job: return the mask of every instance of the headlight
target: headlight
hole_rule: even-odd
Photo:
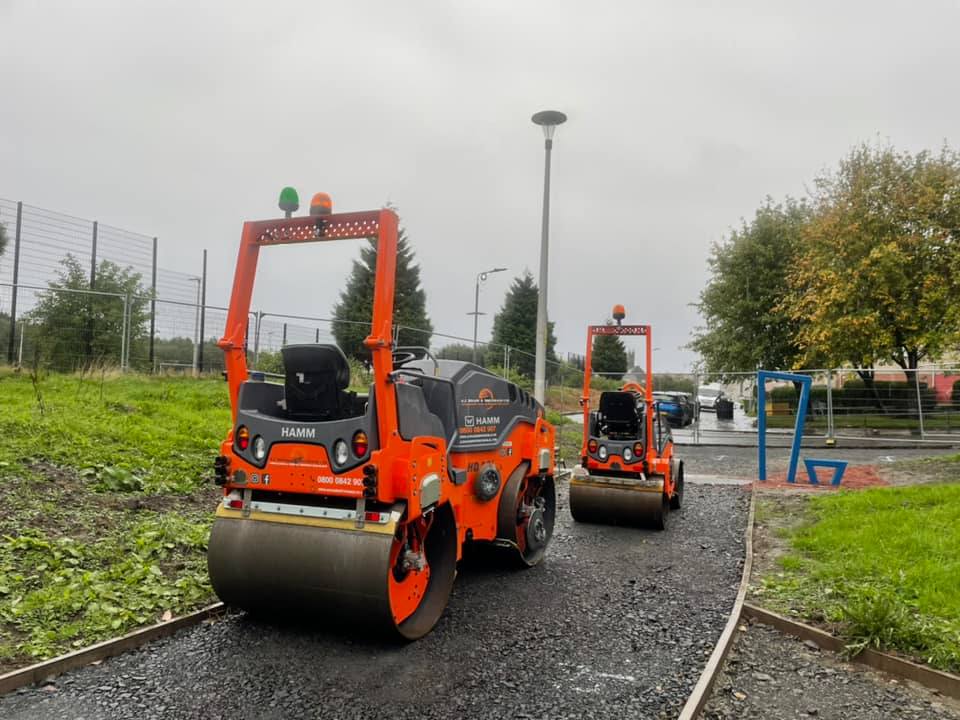
[[[262,436],[256,436],[253,441],[253,455],[256,460],[261,461],[266,457],[267,447],[265,440]]]
[[[630,448],[627,447],[623,449],[622,454],[623,460],[628,463],[633,461],[633,454]]]
[[[343,440],[337,440],[334,446],[334,459],[337,465],[343,466],[348,462],[349,456],[349,449],[346,442]]]
[[[602,460],[606,460],[608,456],[608,451],[606,446],[600,445],[598,452],[598,457]]]

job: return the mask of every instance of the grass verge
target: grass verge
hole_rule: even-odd
[[[113,374],[29,376],[0,370],[0,505],[5,511],[0,517],[0,672],[27,664],[195,609],[212,601],[205,565],[205,551],[216,494],[208,473],[217,446],[230,424],[225,384],[215,379],[122,376]]]
[[[786,541],[787,551],[779,557],[778,567],[767,573],[753,592],[764,604],[828,627],[846,639],[851,653],[868,646],[897,651],[951,672],[960,670],[960,484],[943,483],[874,489],[805,498],[799,522],[794,504],[779,504],[768,500],[762,501],[757,521],[773,527]]]

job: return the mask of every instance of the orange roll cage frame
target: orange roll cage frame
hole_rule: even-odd
[[[656,448],[648,440],[653,437],[653,414],[652,335],[651,325],[621,325],[588,325],[584,373],[584,381],[580,403],[583,409],[583,418],[584,438],[580,456],[586,456],[590,424],[590,386],[592,375],[592,352],[594,337],[603,335],[626,336],[641,336],[645,338],[645,355],[646,359],[645,384],[641,387],[635,383],[628,383],[623,386],[624,390],[642,391],[645,405],[645,457],[651,463],[659,457]]]
[[[376,237],[378,248],[375,275],[375,287],[371,331],[363,343],[371,352],[378,416],[378,428],[382,446],[390,442],[398,425],[396,397],[388,388],[393,367],[392,351],[393,311],[398,235],[398,218],[392,210],[382,209],[378,211],[346,213],[244,222],[224,336],[217,344],[225,353],[225,365],[231,401],[233,423],[236,423],[240,387],[249,377],[246,356],[246,332],[260,248],[266,246]]]

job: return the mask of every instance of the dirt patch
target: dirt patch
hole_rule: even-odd
[[[40,460],[38,461],[33,461],[27,464],[27,469],[36,474],[45,480],[56,483],[61,486],[70,486],[83,484],[77,472],[71,468],[62,468],[45,461]]]
[[[108,503],[114,509],[136,512],[147,511],[162,513],[182,513],[192,511],[201,511],[208,512],[215,507],[220,491],[212,485],[198,490],[188,495],[145,495],[137,494],[133,495],[111,494]]]
[[[876,465],[855,465],[847,467],[842,477],[840,485],[836,486],[831,484],[834,472],[833,468],[816,468],[816,474],[820,484],[814,485],[809,483],[805,467],[799,467],[797,470],[796,483],[787,483],[787,471],[776,472],[760,485],[767,488],[774,487],[810,492],[863,489],[869,487],[886,486],[890,484],[880,473]]]
[[[939,458],[930,458],[928,459],[906,460],[882,466],[878,469],[880,476],[891,485],[905,485],[924,484],[938,482],[957,482],[960,478],[960,462]]]
[[[754,554],[749,592],[750,598],[759,599],[763,596],[758,590],[760,586],[760,579],[767,575],[780,570],[777,560],[789,550],[789,535],[804,521],[807,496],[804,492],[788,493],[780,491],[762,491],[757,498],[757,507],[753,532],[753,550]]]

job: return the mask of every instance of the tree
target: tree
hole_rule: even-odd
[[[149,291],[142,286],[140,274],[128,267],[123,268],[108,260],[100,261],[96,269],[96,292],[110,295],[71,291],[89,291],[89,276],[76,257],[68,254],[62,262],[58,281],[49,283],[50,289],[25,319],[36,327],[38,351],[45,362],[57,370],[71,370],[93,363],[114,362],[120,358],[125,324],[123,296],[129,296],[129,342],[134,343],[143,342],[147,336]]]
[[[533,377],[535,370],[536,329],[538,289],[529,271],[525,271],[523,275],[516,277],[506,295],[503,305],[494,318],[493,329],[493,343],[511,346],[510,366],[525,376]],[[553,322],[548,322],[547,345],[548,375],[557,368],[557,357],[554,350],[556,342]]]
[[[803,245],[789,279],[791,294],[783,306],[799,328],[796,337],[802,361],[835,364],[850,362],[861,369],[865,383],[872,386],[874,363],[891,360],[909,373],[926,357],[936,357],[955,344],[960,334],[960,156],[945,147],[937,156],[925,151],[915,155],[865,144],[853,149],[836,171],[817,178],[814,213],[803,234]]]
[[[628,368],[628,360],[625,346],[621,338],[615,335],[599,335],[594,337],[592,353],[592,371],[596,373],[621,377],[625,374]],[[613,325],[612,321],[608,320],[607,325]]]
[[[723,242],[714,244],[708,261],[711,277],[701,294],[698,307],[706,326],[698,329],[690,347],[700,354],[702,369],[711,374],[751,372],[758,368],[783,369],[793,367],[800,353],[796,339],[800,318],[794,316],[785,300],[788,292],[787,274],[799,251],[803,229],[810,215],[808,205],[789,198],[782,204],[775,204],[769,197],[750,223],[745,222]]]
[[[0,256],[3,256],[5,250],[8,243],[8,236],[6,226],[2,223],[0,223]]]
[[[361,249],[360,259],[354,261],[350,277],[333,311],[333,333],[339,347],[349,356],[362,361],[370,360],[369,351],[363,345],[364,339],[369,335],[372,312],[377,251],[375,239],[370,239],[369,244]],[[396,280],[393,323],[402,326],[398,338],[398,345],[429,346],[433,328],[426,311],[426,295],[421,285],[420,271],[406,237],[405,230],[401,229],[398,237]]]

